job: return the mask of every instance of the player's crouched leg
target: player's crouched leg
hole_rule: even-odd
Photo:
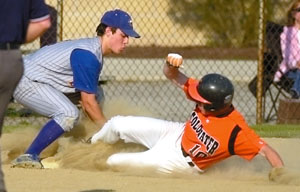
[[[107,159],[106,163],[111,169],[119,171],[132,171],[137,172],[139,167],[143,174],[147,172],[160,172],[161,167],[159,159],[151,150],[147,150],[149,151],[137,152],[133,152],[127,153],[121,152],[123,153],[117,153],[112,155]]]
[[[54,120],[60,125],[65,132],[67,132],[71,130],[78,122],[79,118],[79,113],[80,115],[78,108],[75,106],[72,107],[66,110],[61,111],[60,113],[54,116]]]
[[[117,142],[120,139],[118,131],[118,123],[120,119],[125,118],[121,116],[115,116],[106,122],[102,128],[97,133],[93,135],[91,139],[91,143],[95,143],[99,140],[100,140],[106,143],[113,144]]]
[[[63,133],[72,129],[79,116],[79,112],[77,108],[69,107],[68,110],[60,110],[54,115],[53,119],[49,120],[42,128],[38,134],[25,153],[21,155],[12,161],[12,167],[33,168],[39,168],[37,169],[44,168],[40,160],[39,156],[42,151],[62,135]]]
[[[111,155],[107,160],[106,163],[109,167],[116,170],[120,170],[124,171],[133,169],[136,170],[133,168],[143,167],[143,169],[150,167],[155,167],[152,165],[147,163],[148,161],[144,156],[145,152],[140,152],[138,153],[119,153]]]
[[[135,166],[135,163],[133,163],[134,159],[130,158],[131,154],[127,153],[117,153],[112,155],[107,159],[106,164],[111,168],[117,170],[121,170],[126,171],[122,169],[128,168],[126,169],[131,169],[134,164]]]

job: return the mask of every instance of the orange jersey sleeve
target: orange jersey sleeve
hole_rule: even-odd
[[[235,142],[234,151],[235,149],[235,154],[245,159],[250,160],[255,157],[255,156],[265,144],[265,141],[260,138],[247,124],[241,115],[236,115],[236,117],[231,117],[234,118],[234,119],[241,129],[241,130],[237,136]]]

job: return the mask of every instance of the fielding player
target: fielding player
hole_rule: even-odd
[[[12,167],[39,168],[43,168],[39,156],[42,151],[65,132],[71,130],[78,119],[79,115],[79,111],[76,105],[80,101],[82,107],[92,120],[102,126],[106,119],[97,101],[98,86],[99,76],[103,66],[103,56],[113,53],[118,54],[122,52],[129,43],[129,37],[139,38],[141,36],[133,29],[131,15],[121,10],[117,9],[108,11],[104,14],[99,25],[96,30],[98,37],[90,38],[84,38],[76,40],[66,41],[44,47],[25,58],[25,72],[14,94],[14,98],[20,103],[38,113],[51,118],[50,122],[47,122],[24,154],[15,159],[12,163]]]
[[[104,142],[113,144],[121,139],[127,143],[131,142],[141,144],[150,149],[144,152],[132,153],[120,153],[114,154],[108,158],[107,164],[114,167],[129,167],[154,168],[157,172],[170,173],[178,172],[185,173],[197,173],[202,172],[214,164],[223,160],[233,155],[237,155],[247,160],[251,160],[258,154],[263,155],[273,168],[283,168],[283,163],[279,155],[248,126],[242,116],[234,107],[232,103],[234,92],[234,87],[229,79],[219,74],[210,74],[206,75],[199,81],[189,78],[178,70],[182,63],[182,57],[177,54],[169,54],[164,69],[164,73],[167,78],[183,89],[188,99],[195,103],[195,107],[191,114],[189,119],[184,123],[167,121],[145,117],[123,116],[116,116],[109,120],[102,128],[102,129],[91,138],[92,144],[99,140]]]

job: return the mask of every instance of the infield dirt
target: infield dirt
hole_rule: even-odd
[[[114,145],[99,143],[91,145],[82,142],[81,139],[87,138],[94,127],[89,123],[83,123],[83,125],[51,145],[42,155],[43,161],[48,167],[54,166],[54,168],[48,168],[40,170],[13,168],[10,167],[10,161],[20,154],[24,152],[38,131],[29,127],[25,129],[3,134],[1,139],[3,167],[7,188],[9,192],[28,192],[26,191],[51,192],[109,192],[113,191],[122,192],[154,191],[158,192],[163,191],[177,192],[188,191],[240,191],[265,191],[275,192],[284,191],[300,191],[300,139],[296,138],[292,139],[270,138],[265,139],[271,146],[277,150],[285,162],[286,168],[280,175],[277,175],[276,180],[272,182],[268,180],[268,174],[271,168],[267,162],[260,155],[250,162],[247,162],[237,157],[233,157],[213,167],[203,174],[198,176],[176,175],[158,175],[149,170],[127,170],[119,171],[113,170],[106,166],[105,162],[108,156],[115,152],[124,151],[140,151],[145,149],[141,146],[130,144],[131,145],[120,142]],[[130,114],[152,116],[148,111],[136,106],[130,106],[126,103],[120,101],[109,103],[104,107],[106,115],[109,117],[119,114],[124,115]]]

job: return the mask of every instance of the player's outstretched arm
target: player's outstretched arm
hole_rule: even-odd
[[[262,154],[266,158],[273,168],[270,170],[269,175],[269,180],[272,181],[282,181],[283,179],[285,180],[291,177],[290,176],[288,173],[289,173],[284,166],[284,164],[281,158],[277,152],[269,146],[267,145],[266,145],[261,149],[260,154]]]
[[[182,66],[183,60],[181,55],[173,53],[171,53],[167,56],[163,71],[166,77],[178,86],[182,88],[188,79],[188,78],[186,75],[179,71],[179,68]]]
[[[85,92],[81,92],[81,104],[83,109],[91,119],[93,121],[98,124],[102,127],[103,125],[106,121],[106,119],[96,99],[96,95],[94,94],[87,93]]]
[[[273,168],[281,168],[285,165],[284,164],[281,158],[278,153],[267,144],[265,145],[261,148],[260,153],[262,155],[266,158]]]

